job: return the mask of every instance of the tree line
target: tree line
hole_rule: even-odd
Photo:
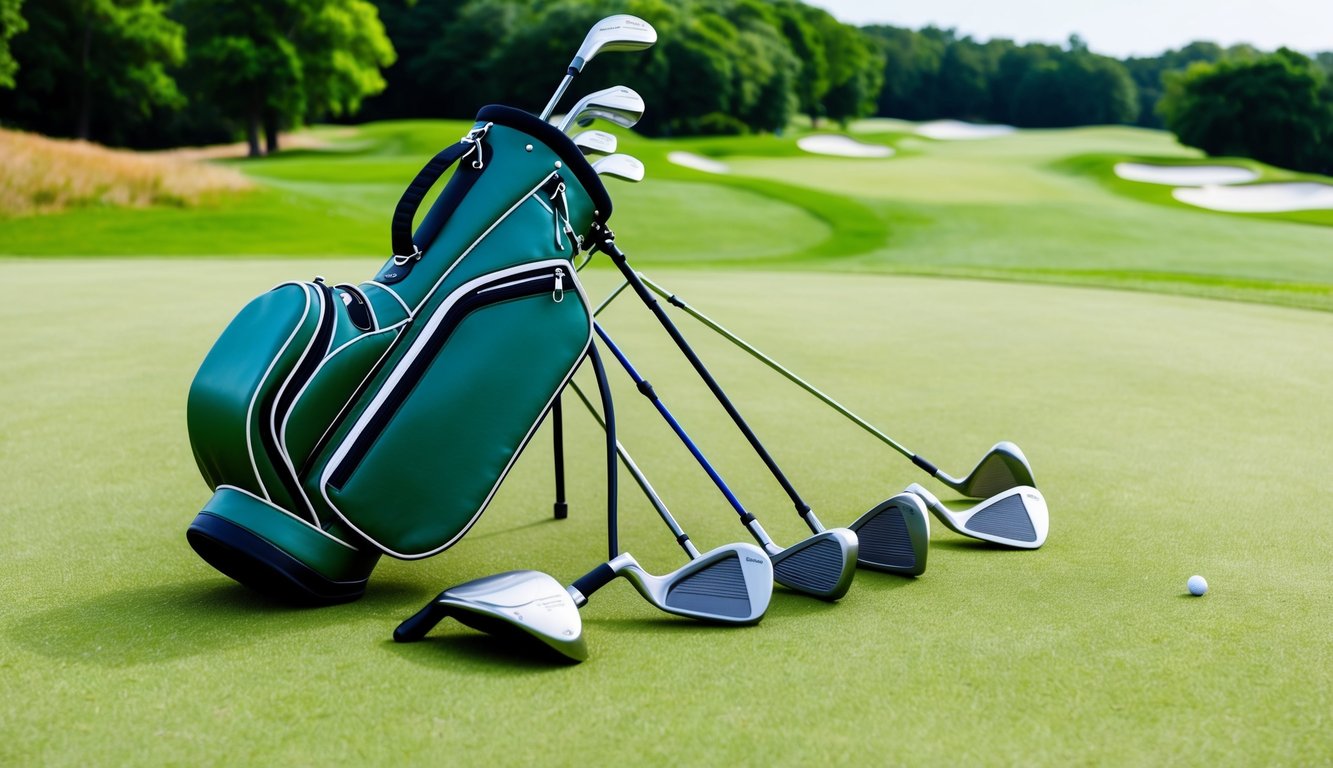
[[[651,136],[781,131],[796,114],[839,123],[872,114],[916,120],[950,118],[1038,127],[1120,123],[1172,129],[1188,144],[1307,169],[1323,168],[1333,136],[1333,52],[1309,59],[1289,51],[1266,55],[1250,47],[1196,43],[1155,56],[1119,60],[1094,53],[1075,35],[1064,46],[974,39],[947,29],[849,25],[797,0],[271,0],[0,0],[0,122],[53,135],[74,136],[129,146],[196,144],[247,137],[252,155],[277,148],[279,131],[311,121],[433,117],[468,118],[483,104],[499,101],[534,110],[543,105],[589,25],[604,16],[625,11],[648,19],[659,31],[659,44],[638,55],[606,55],[584,74],[569,97],[619,82],[639,90],[650,107],[638,128]],[[1263,144],[1258,136],[1280,136],[1267,144],[1295,143],[1298,149],[1283,152]],[[1221,92],[1232,104],[1209,101]]]

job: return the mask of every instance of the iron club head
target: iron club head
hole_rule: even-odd
[[[657,40],[656,30],[647,22],[630,14],[617,14],[605,18],[596,23],[588,32],[570,64],[570,69],[581,72],[586,63],[600,52],[630,52],[643,50],[652,46]]]
[[[641,161],[634,157],[623,153],[616,153],[601,158],[592,164],[599,176],[609,176],[636,183],[642,181],[645,176],[645,170]]]
[[[784,586],[822,599],[836,600],[844,596],[851,586],[858,560],[858,536],[853,531],[843,528],[825,530],[784,549],[770,542],[766,549],[773,562],[774,581]]]
[[[884,501],[863,515],[848,527],[858,535],[859,547],[857,564],[864,567],[904,575],[917,576],[926,570],[929,546],[929,518],[922,498],[910,492],[902,492]]]
[[[532,643],[575,661],[586,660],[588,653],[582,634],[581,617],[572,597],[558,581],[545,573],[529,570],[520,570],[484,577],[445,590],[422,610],[402,623],[395,631],[394,639],[402,643],[418,640],[444,617],[449,616],[474,629],[494,635],[513,638],[525,643]]]
[[[1005,490],[966,510],[952,511],[926,489],[917,484],[911,484],[906,491],[920,497],[939,520],[952,530],[966,536],[1014,548],[1038,549],[1046,540],[1049,524],[1048,508],[1043,495],[1033,486],[1019,486]]]
[[[964,478],[955,478],[941,471],[936,472],[935,477],[958,493],[971,498],[989,498],[1009,489],[1020,486],[1036,486],[1030,464],[1021,450],[1014,442],[1002,441],[991,448]]]
[[[628,129],[636,124],[645,111],[645,105],[641,96],[631,88],[621,85],[594,92],[583,97],[575,105],[561,120],[557,128],[566,133],[573,124],[585,117],[599,118]]]
[[[591,154],[609,155],[615,153],[618,145],[618,141],[615,135],[599,130],[585,130],[571,138],[575,144],[585,156]]]
[[[608,580],[617,576],[624,576],[646,600],[665,612],[707,621],[732,624],[750,624],[761,620],[771,598],[774,565],[767,555],[755,545],[736,543],[710,550],[675,571],[660,577],[647,573],[630,554],[624,553],[603,566],[611,572],[603,576]],[[578,591],[587,596],[576,581],[574,600],[580,604]]]

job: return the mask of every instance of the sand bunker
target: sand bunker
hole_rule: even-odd
[[[938,140],[975,140],[991,138],[1011,134],[1016,130],[1013,126],[998,124],[974,124],[953,120],[938,120],[924,123],[918,126],[916,131],[919,135]]]
[[[692,153],[680,151],[668,152],[667,159],[674,164],[708,173],[725,174],[730,172],[729,166],[716,160]]]
[[[833,134],[817,134],[803,137],[797,141],[798,147],[805,151],[818,154],[865,158],[880,158],[889,157],[894,154],[894,150],[887,146],[863,143],[846,136]]]
[[[1140,182],[1177,186],[1193,186],[1234,184],[1252,181],[1258,178],[1258,174],[1248,169],[1234,166],[1214,165],[1182,166],[1169,166],[1134,163],[1117,163],[1114,167],[1115,174],[1123,179]]]
[[[1173,195],[1177,200],[1192,205],[1218,211],[1254,213],[1264,213],[1322,209],[1333,209],[1333,185],[1308,182],[1274,183],[1234,187],[1224,186],[1208,186],[1196,188],[1180,188],[1173,191]]]

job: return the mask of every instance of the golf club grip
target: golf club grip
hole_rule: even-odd
[[[575,581],[572,586],[586,598],[616,578],[616,571],[608,564],[604,563],[592,571]]]
[[[433,599],[432,601],[415,614],[402,622],[394,631],[393,638],[396,642],[414,642],[421,639],[446,616],[445,608]]]

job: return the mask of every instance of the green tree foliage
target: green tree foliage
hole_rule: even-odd
[[[10,52],[17,69],[14,90],[0,99],[0,116],[21,126],[54,135],[124,141],[158,109],[177,109],[185,102],[169,69],[185,60],[183,28],[166,17],[164,5],[153,0],[43,0],[24,4],[22,13],[27,29],[10,40]],[[12,23],[9,13],[20,9],[4,0],[6,30]]]
[[[7,88],[13,88],[15,84],[14,77],[18,67],[16,62],[10,50],[10,39],[17,34],[27,29],[27,25],[20,12],[24,0],[0,0],[0,89]]]
[[[244,127],[252,156],[260,154],[260,131],[265,132],[269,151],[277,149],[277,128],[315,118],[353,114],[366,96],[382,91],[385,84],[379,69],[393,63],[395,54],[374,6],[363,0],[178,0],[175,12],[188,28],[191,41],[190,74],[199,89],[199,97],[218,105],[232,120]]]
[[[1130,57],[1124,62],[1138,90],[1139,104],[1139,113],[1136,123],[1141,126],[1160,128],[1164,125],[1155,107],[1163,95],[1163,77],[1166,73],[1183,71],[1196,62],[1215,62],[1226,56],[1226,50],[1214,43],[1197,41],[1176,50],[1169,50],[1155,57]]]
[[[1166,123],[1184,145],[1196,147],[1212,155],[1239,155],[1295,170],[1322,172],[1333,170],[1333,108],[1327,76],[1311,59],[1284,48],[1273,54],[1247,60],[1228,58],[1212,64],[1196,63],[1183,73],[1168,76],[1160,109]]]

